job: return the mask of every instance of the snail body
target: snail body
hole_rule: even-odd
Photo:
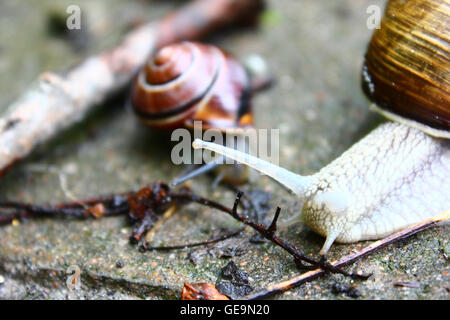
[[[417,129],[398,123],[387,123],[380,126],[353,146],[338,158],[312,176],[301,176],[252,156],[230,148],[199,140],[194,141],[193,148],[205,148],[245,164],[273,178],[296,194],[303,201],[302,219],[311,229],[327,239],[320,253],[326,253],[334,241],[345,243],[381,238],[405,227],[440,213],[450,208],[450,140],[435,139]]]
[[[191,42],[180,42],[162,48],[149,60],[138,76],[132,92],[131,103],[134,110],[144,124],[157,129],[172,129],[180,127],[186,127],[192,129],[195,121],[202,121],[202,129],[217,129],[221,131],[238,127],[244,128],[252,125],[253,121],[250,102],[250,79],[244,67],[230,54],[214,46]]]
[[[376,103],[372,108],[396,122],[389,122],[381,125],[320,171],[310,176],[301,176],[242,152],[199,140],[194,141],[193,148],[205,148],[245,164],[273,178],[296,194],[303,202],[302,219],[314,231],[326,238],[320,253],[325,254],[334,241],[345,243],[380,238],[449,209],[450,205],[450,125],[449,72],[450,68],[449,37],[448,28],[442,28],[442,24],[449,24],[449,5],[447,1],[398,1],[392,0],[388,4],[380,29],[374,34],[367,53],[362,75],[364,92]],[[409,27],[407,35],[402,37],[394,34],[385,35],[386,30],[393,30],[391,23]],[[387,58],[377,51],[386,40],[386,45],[394,56]],[[439,61],[437,65],[431,61],[435,55]],[[424,14],[424,8],[433,11]],[[431,54],[430,61],[423,57]]]

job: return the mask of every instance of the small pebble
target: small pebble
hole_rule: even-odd
[[[5,279],[1,274],[0,276],[0,285],[3,285],[5,281]]]
[[[119,268],[123,268],[124,266],[124,265],[123,261],[120,260],[116,262],[116,267]]]
[[[348,296],[352,298],[357,298],[361,296],[361,295],[360,291],[356,288],[355,287],[340,283],[334,283],[331,287],[331,291],[335,294],[344,293]]]

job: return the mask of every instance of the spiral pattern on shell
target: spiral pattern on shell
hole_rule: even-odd
[[[253,122],[249,98],[250,94],[250,80],[244,67],[231,55],[214,46],[191,42],[182,42],[166,46],[159,50],[147,63],[138,76],[132,92],[131,102],[134,110],[145,124],[151,127],[162,129],[171,129],[179,127],[193,128],[194,121],[202,121],[202,129],[214,128],[221,130],[251,126]]]
[[[368,97],[375,103],[374,109],[392,120],[401,122],[419,129],[433,136],[450,138],[450,2],[446,0],[416,0],[412,1],[396,0],[390,0],[387,5],[386,10],[379,29],[375,31],[367,51],[363,68],[362,78],[363,88]]]

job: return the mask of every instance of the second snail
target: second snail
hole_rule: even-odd
[[[251,98],[254,93],[269,86],[272,80],[267,71],[263,61],[256,61],[258,57],[253,56],[243,64],[231,54],[215,46],[194,42],[186,41],[169,45],[162,48],[151,57],[138,75],[134,85],[131,97],[131,105],[141,121],[149,127],[160,130],[171,130],[182,127],[193,130],[195,122],[201,123],[201,130],[215,129],[223,133],[230,130],[252,128],[253,120]],[[221,166],[218,178],[236,184],[240,184],[248,180],[248,171],[244,166]],[[172,185],[176,185],[217,166],[212,164],[194,171],[187,176],[174,180]]]

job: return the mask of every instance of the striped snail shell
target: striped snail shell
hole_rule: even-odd
[[[390,0],[388,4],[379,29],[374,32],[366,54],[362,75],[362,84],[364,92],[375,103],[371,108],[390,119],[419,129],[434,137],[450,138],[450,2],[446,0],[418,0],[410,1]]]
[[[149,60],[138,76],[132,92],[131,102],[134,110],[142,121],[148,126],[160,129],[171,129],[179,127],[193,128],[194,121],[202,121],[202,128],[206,130],[212,128],[221,130],[251,126],[253,121],[249,99],[250,93],[250,79],[244,67],[230,54],[214,46],[191,42],[182,42],[169,45],[161,49]]]

